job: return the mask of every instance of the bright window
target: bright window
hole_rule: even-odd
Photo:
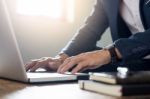
[[[71,22],[74,20],[74,0],[17,0],[17,12],[20,14],[24,15],[39,16],[47,16],[53,18],[64,18]]]

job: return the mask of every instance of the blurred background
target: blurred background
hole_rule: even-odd
[[[90,14],[96,1],[97,0],[6,0],[11,17],[14,29],[24,61],[25,62],[29,61],[31,59],[53,56],[57,55],[60,51],[67,43],[73,36],[84,23],[85,20]],[[103,36],[102,39],[99,43],[98,41],[98,46],[103,46],[107,45],[112,42],[111,38],[110,37],[109,28]]]

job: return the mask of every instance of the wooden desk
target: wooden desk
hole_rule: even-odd
[[[5,80],[0,79],[0,99],[150,99],[150,96],[134,97],[115,97],[99,94],[82,90],[81,91],[77,83],[57,84],[25,84],[17,82]]]

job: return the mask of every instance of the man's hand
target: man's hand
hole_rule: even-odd
[[[45,57],[38,59],[31,60],[30,62],[25,65],[26,71],[30,71],[33,72],[37,70],[39,68],[43,68],[49,71],[57,71],[58,67],[62,64],[65,59],[69,57],[65,54],[60,54],[62,55],[59,55],[55,58],[49,57]]]
[[[60,64],[60,66],[57,71],[57,72],[62,73],[66,72],[67,71],[73,67],[74,67],[72,71],[71,71],[73,74],[87,69],[94,69],[106,64],[108,64],[110,62],[111,58],[110,54],[108,50],[100,50],[96,51],[90,52],[79,54],[79,55],[67,58],[61,66]]]

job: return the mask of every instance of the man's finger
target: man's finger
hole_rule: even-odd
[[[25,63],[25,68],[27,72],[30,68],[32,68],[36,63],[36,61],[31,61],[33,62],[30,62],[26,64]]]
[[[68,60],[68,61],[63,63],[60,67],[58,71],[59,73],[63,73],[67,71],[77,64],[81,61],[80,57],[75,57],[75,56],[71,58]]]
[[[29,70],[32,72],[36,71],[37,69],[41,67],[42,69],[45,65],[45,63],[43,62],[37,62],[35,66],[34,66]]]
[[[57,71],[57,72],[61,73],[60,72],[64,66],[68,64],[70,62],[71,58],[67,58],[62,65],[60,65]]]
[[[72,61],[67,64],[62,67],[64,68],[61,68],[60,73],[63,73],[67,71],[73,67],[75,65],[76,65],[75,61]]]
[[[72,71],[71,70],[72,74],[74,74],[84,69],[85,67],[86,69],[87,63],[86,62],[83,62],[79,63]]]

